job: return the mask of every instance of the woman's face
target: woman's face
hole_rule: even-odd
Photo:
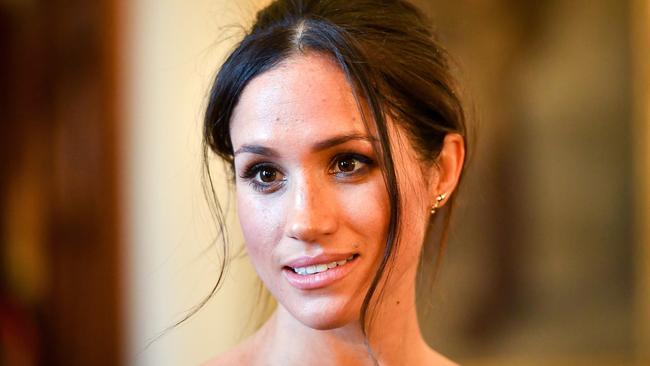
[[[305,325],[317,329],[332,329],[357,320],[364,297],[382,256],[389,220],[389,203],[385,185],[372,144],[373,136],[367,132],[346,78],[333,61],[322,55],[310,54],[292,57],[273,69],[253,79],[246,87],[234,112],[230,127],[235,159],[237,209],[247,248],[254,267],[266,286],[282,306]],[[402,196],[401,239],[392,274],[399,280],[388,284],[387,291],[399,291],[399,287],[412,288],[432,196],[430,172],[419,163],[408,139],[393,126],[391,139]]]

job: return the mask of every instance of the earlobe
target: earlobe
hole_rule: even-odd
[[[465,146],[463,137],[459,134],[455,133],[450,133],[445,136],[442,148],[436,163],[437,167],[438,178],[432,192],[432,202],[435,202],[432,208],[432,215],[437,208],[443,206],[457,186],[459,181],[464,164],[465,154]]]

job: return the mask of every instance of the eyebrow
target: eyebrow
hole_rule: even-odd
[[[271,157],[277,157],[278,155],[276,151],[270,148],[265,147],[257,145],[242,145],[238,150],[234,152],[234,156],[235,156],[241,153],[249,153]]]
[[[314,152],[325,150],[350,141],[362,141],[373,142],[377,139],[368,136],[364,134],[353,133],[351,134],[347,134],[336,136],[317,142],[313,145],[311,150]],[[241,146],[238,150],[234,152],[235,156],[241,153],[250,153],[270,157],[277,157],[279,154],[274,149],[259,145],[248,145],[246,144]]]

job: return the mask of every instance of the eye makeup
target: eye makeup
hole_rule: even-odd
[[[244,168],[243,172],[241,173],[240,178],[249,183],[252,188],[256,191],[266,193],[277,190],[286,179],[284,175],[275,165],[267,162],[263,162],[261,163],[254,163]]]
[[[354,151],[344,151],[335,154],[329,159],[326,165],[327,173],[336,180],[342,182],[355,182],[359,180],[372,169],[376,167],[375,161],[364,154]],[[238,177],[248,183],[255,191],[263,193],[271,193],[276,191],[284,185],[287,180],[287,176],[275,163],[268,161],[253,161],[244,167]]]
[[[338,154],[331,160],[329,172],[338,178],[345,179],[353,178],[361,176],[366,173],[375,166],[374,160],[362,154],[354,152],[344,152],[339,154]]]

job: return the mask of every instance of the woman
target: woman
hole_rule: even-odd
[[[426,244],[443,246],[453,195],[463,170],[466,147],[463,110],[455,91],[445,54],[434,39],[427,22],[418,10],[404,1],[371,0],[279,0],[259,12],[251,30],[231,54],[218,73],[211,92],[204,128],[205,146],[225,160],[232,169],[236,193],[237,209],[249,255],[258,275],[279,304],[276,311],[254,335],[234,349],[212,361],[210,365],[441,365],[452,363],[424,343],[417,321],[415,302],[416,269],[428,229],[435,220],[442,220],[440,237]]]

